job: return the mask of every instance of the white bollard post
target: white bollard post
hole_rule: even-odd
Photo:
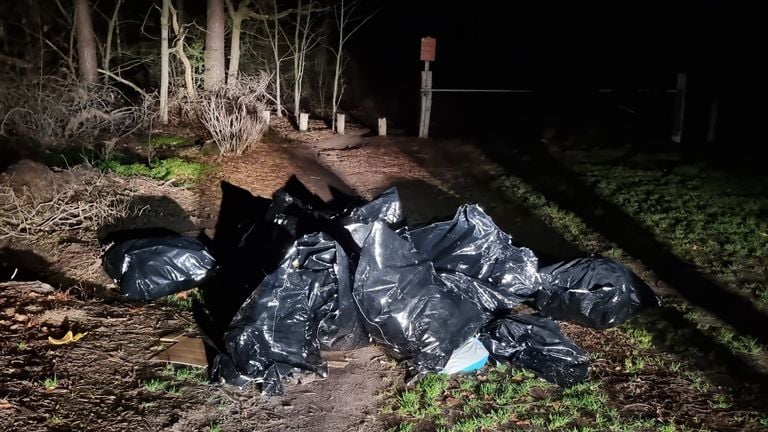
[[[387,122],[385,117],[382,117],[378,118],[378,135],[381,136],[386,136],[387,134]]]
[[[308,113],[300,113],[299,116],[299,130],[302,131],[307,131],[308,129]]]
[[[267,126],[269,126],[271,118],[271,112],[268,110],[263,110],[265,111],[261,111],[259,115],[263,120]]]
[[[345,135],[345,114],[341,113],[337,113],[337,119],[336,126],[337,130],[336,132],[341,135]]]

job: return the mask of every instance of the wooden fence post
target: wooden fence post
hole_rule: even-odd
[[[425,69],[421,74],[421,81],[422,85],[421,94],[421,110],[420,119],[419,138],[428,138],[432,99],[432,94],[431,90],[432,86],[432,73],[429,69],[429,61],[425,61]]]

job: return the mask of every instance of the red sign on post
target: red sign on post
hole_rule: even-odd
[[[421,50],[420,61],[435,61],[436,45],[436,39],[432,37],[423,37],[421,40]]]

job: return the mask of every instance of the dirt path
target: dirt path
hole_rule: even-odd
[[[464,203],[478,203],[494,218],[495,222],[521,244],[532,248],[545,259],[559,259],[581,255],[580,251],[514,199],[503,194],[492,184],[500,169],[474,145],[457,140],[422,140],[411,137],[369,137],[357,136],[335,137],[329,140],[304,144],[314,151],[318,158],[339,177],[362,195],[369,198],[392,186],[397,186],[410,224],[420,224],[434,219],[452,216],[458,206]]]

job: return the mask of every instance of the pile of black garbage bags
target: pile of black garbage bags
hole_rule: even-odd
[[[585,257],[540,268],[535,252],[515,244],[478,205],[461,205],[453,219],[410,228],[406,223],[397,190],[392,188],[370,202],[350,197],[325,203],[293,179],[270,200],[253,196],[239,188],[224,183],[222,207],[214,239],[191,238],[173,233],[120,240],[107,250],[103,260],[106,271],[119,284],[122,296],[135,300],[151,300],[198,286],[204,294],[194,313],[212,350],[211,377],[216,381],[242,386],[258,382],[264,395],[282,395],[284,381],[308,372],[325,377],[329,371],[321,351],[352,350],[375,342],[406,368],[409,381],[426,373],[443,371],[450,360],[474,341],[495,362],[505,362],[527,369],[558,385],[567,386],[586,380],[589,362],[585,352],[561,333],[557,319],[599,329],[619,325],[646,307],[659,304],[653,293],[639,278],[618,262],[602,257]],[[534,315],[516,313],[522,304],[539,311]]]

